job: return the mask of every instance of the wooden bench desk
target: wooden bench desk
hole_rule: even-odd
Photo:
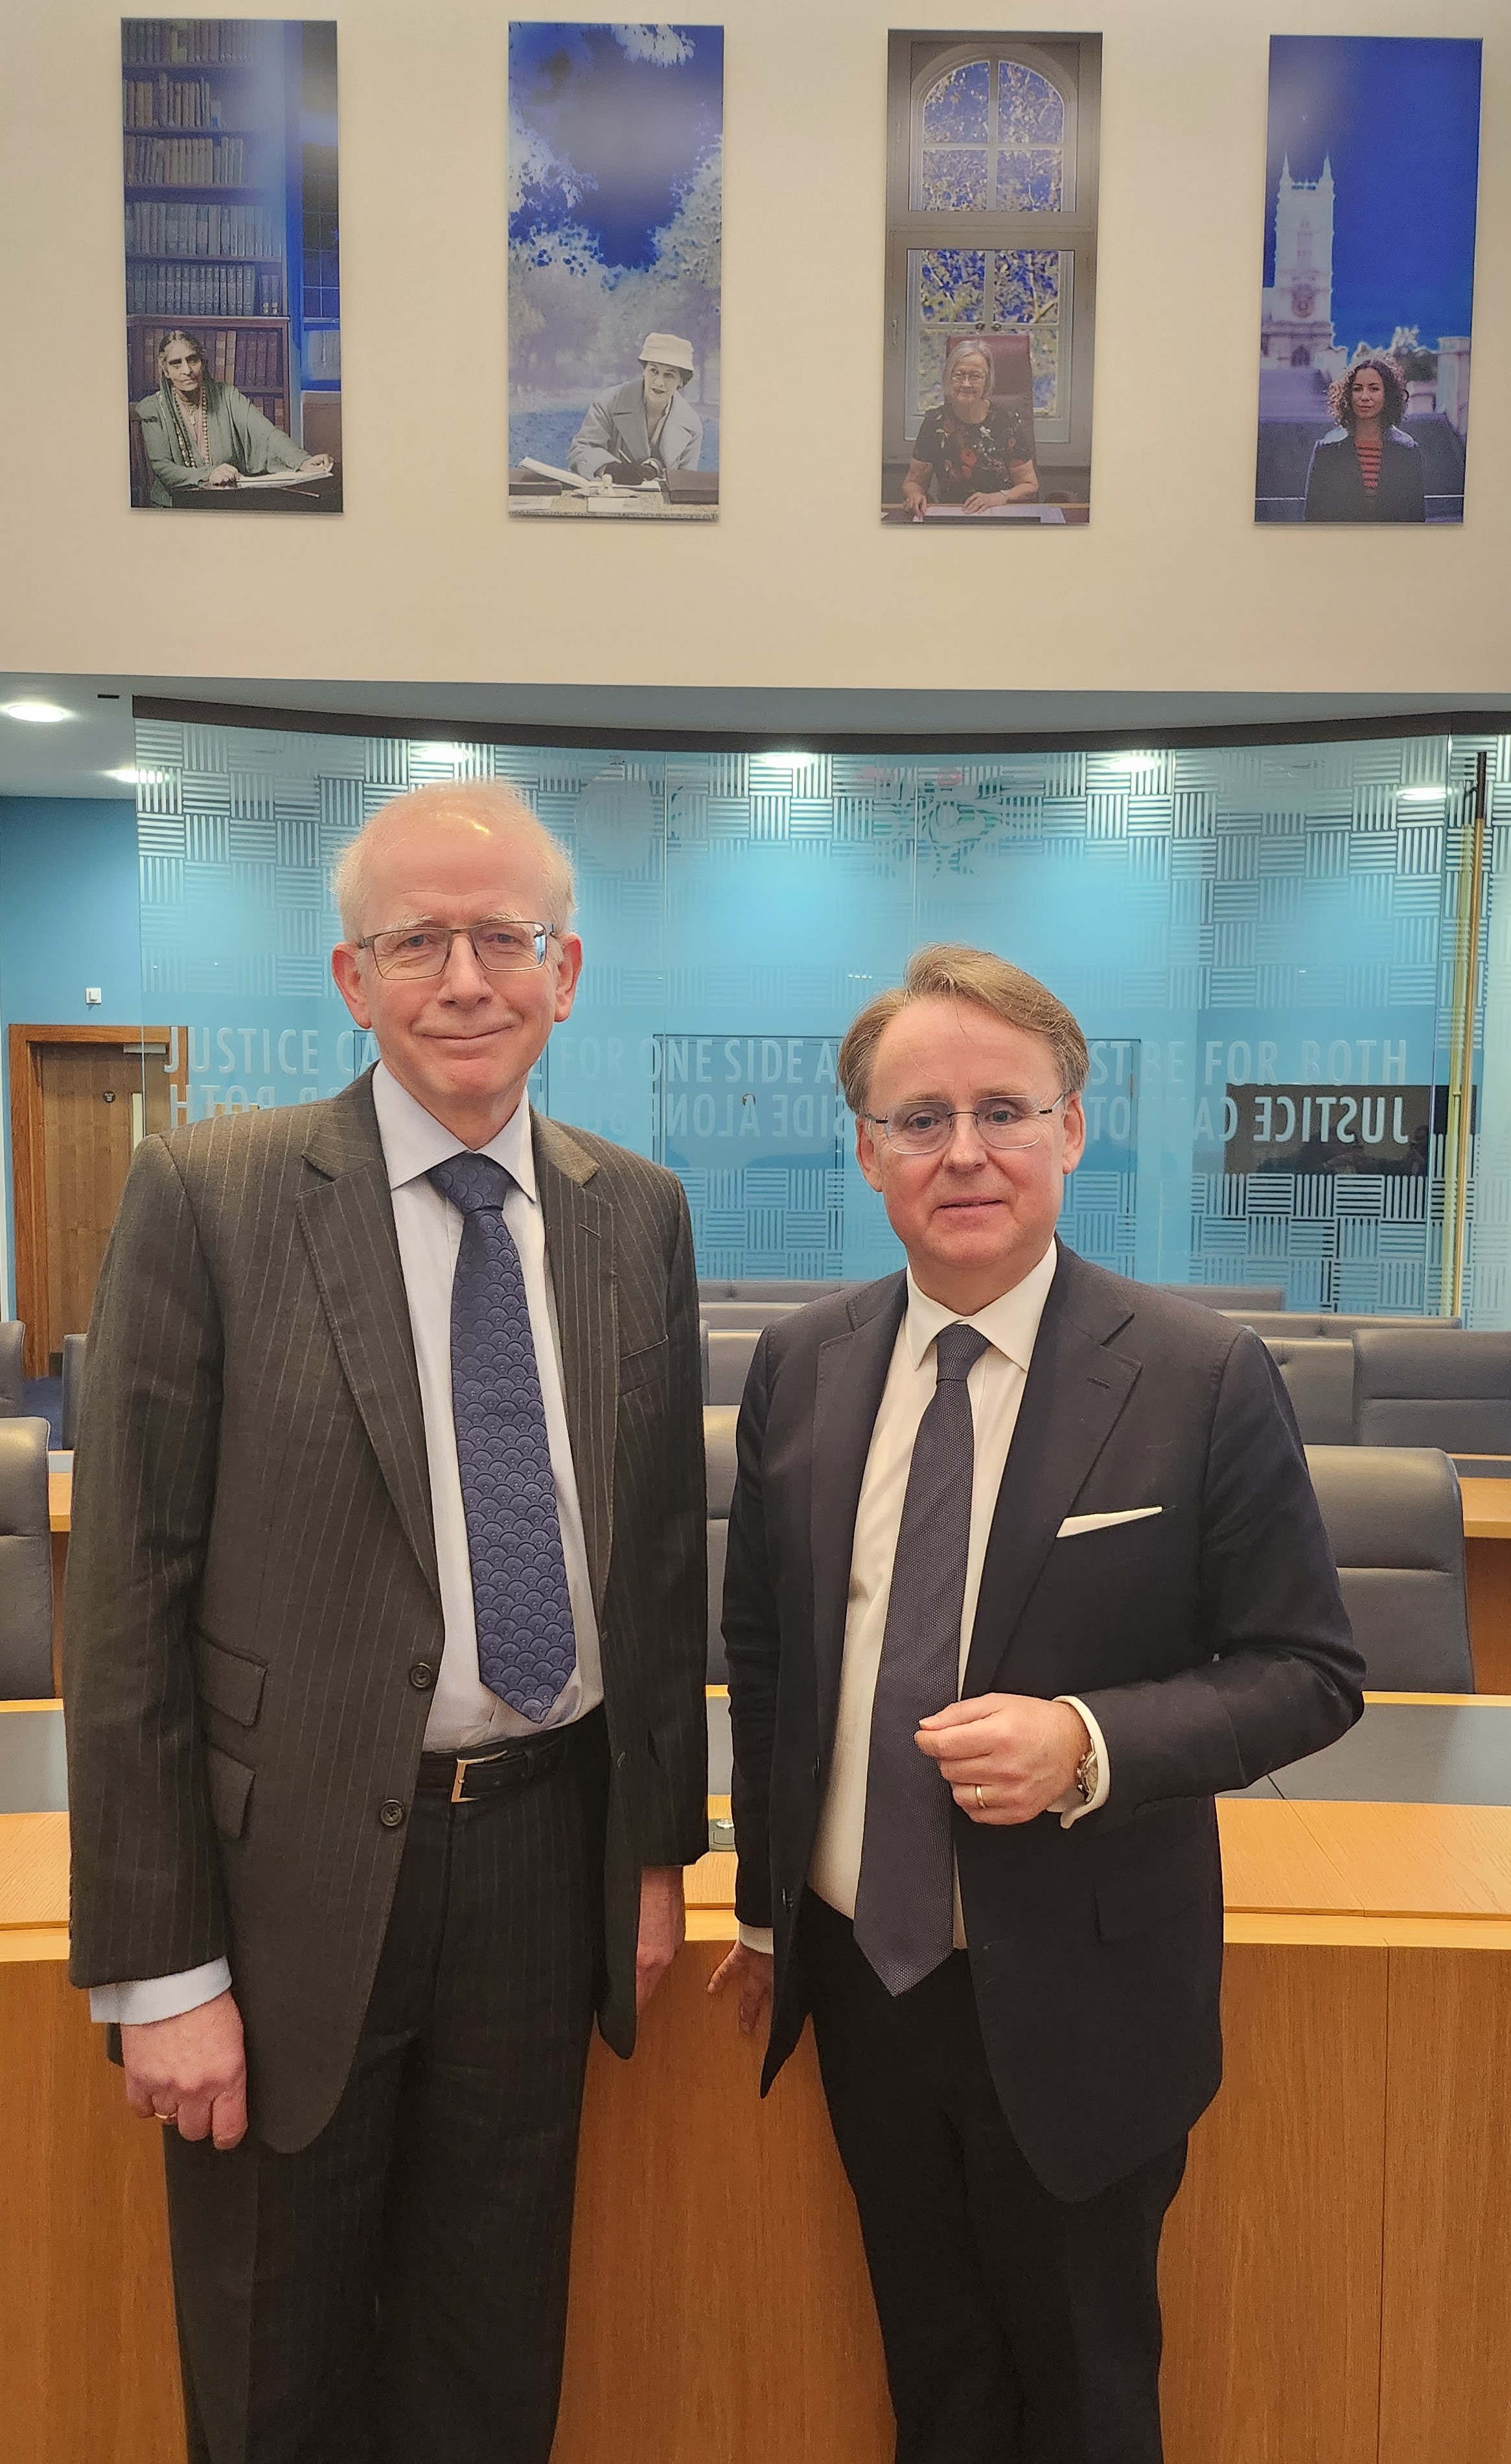
[[[1357,1770],[1437,1767],[1479,1801],[1388,1805],[1309,1794],[1348,1775],[1325,1755],[1218,1809],[1225,1867],[1227,2083],[1199,2128],[1164,2246],[1169,2464],[1409,2464],[1506,2453],[1501,2350],[1511,2231],[1511,1702],[1374,1697],[1353,1750]],[[584,2119],[568,2358],[557,2464],[884,2464],[891,2451],[880,2353],[851,2201],[831,2145],[809,2035],[763,2105],[755,2092],[760,2054],[704,1989],[733,1935],[734,1857],[715,1853],[689,1870],[689,1941],[648,2013],[631,2065],[593,2047]],[[56,1705],[0,1710],[0,2409],[7,2464],[173,2464],[183,2454],[157,2133],[131,2119],[65,1969],[66,1815],[57,1810]]]

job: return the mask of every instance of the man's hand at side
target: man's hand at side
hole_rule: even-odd
[[[647,1868],[642,1874],[636,1981],[637,2016],[642,2013],[685,1940],[684,1873],[680,1867]]]
[[[1091,1743],[1084,1722],[1070,1705],[1035,1697],[991,1694],[953,1702],[921,1723],[915,1740],[921,1750],[934,1760],[961,1810],[974,1822],[990,1826],[1009,1826],[1029,1821],[1056,1805],[1074,1787],[1077,1766]]]
[[[774,1963],[772,1955],[737,1942],[710,1978],[707,1990],[711,1995],[720,1995],[730,1987],[735,1988],[739,2030],[744,2035],[753,2035],[771,2007]]]
[[[242,2141],[248,2126],[244,2038],[239,2011],[231,1991],[226,1991],[189,2012],[149,2023],[120,2027],[127,2101],[142,2118],[175,2123],[184,2139],[197,2142],[212,2134],[215,2147],[228,2150]]]

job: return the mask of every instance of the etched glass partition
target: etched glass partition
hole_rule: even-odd
[[[330,985],[330,866],[364,817],[409,784],[459,776],[513,781],[573,852],[586,960],[580,996],[532,1089],[542,1109],[667,1160],[687,1182],[704,1274],[859,1277],[887,1270],[899,1256],[879,1203],[862,1180],[832,1072],[840,1036],[861,1002],[899,979],[910,948],[932,938],[986,944],[1043,978],[1077,1011],[1092,1047],[1087,1156],[1067,1190],[1063,1235],[1082,1254],[1153,1282],[1280,1285],[1294,1307],[1412,1312],[1440,1307],[1442,1114],[1464,792],[1479,744],[1442,737],[1149,753],[1088,751],[916,757],[522,747],[139,721],[144,1013],[175,1028],[169,1069],[174,1116],[313,1100],[343,1085],[374,1057]],[[1485,1057],[1467,1306],[1476,1323],[1510,1322],[1511,938],[1502,913],[1511,798],[1506,738],[1490,743],[1494,816],[1486,925]]]

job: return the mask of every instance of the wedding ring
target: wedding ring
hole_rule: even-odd
[[[164,2114],[154,2109],[152,2118],[164,2126],[173,2126],[177,2121],[177,2112]]]
[[[981,1811],[987,1810],[981,1785],[977,1783],[974,1785],[977,1808]]]

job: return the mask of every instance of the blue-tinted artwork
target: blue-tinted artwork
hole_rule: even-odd
[[[1463,518],[1478,183],[1481,45],[1478,39],[1329,36],[1275,36],[1271,43],[1257,501],[1259,520],[1456,522]]]
[[[132,505],[216,514],[340,512],[341,401],[336,26],[330,21],[125,18],[121,30],[127,364]]]
[[[1091,327],[1096,241],[1096,90],[1100,75],[1099,36],[894,35],[887,316],[894,349],[901,342],[903,462],[888,414],[882,480],[883,519],[940,525],[1061,525],[1086,519],[1089,500]],[[906,53],[906,97],[894,64]],[[1078,332],[1084,374],[1074,383]]]
[[[510,29],[509,413],[510,511],[516,516],[704,519],[716,517],[718,460],[723,31],[719,26],[515,22]]]
[[[1474,1321],[1511,1323],[1511,951],[1500,911],[1511,880],[1511,738],[1413,738],[1315,745],[939,756],[491,745],[140,721],[137,729],[144,1015],[174,1030],[167,1065],[175,1118],[314,1100],[341,1087],[375,1056],[330,985],[331,865],[366,817],[405,787],[442,779],[502,778],[522,793],[574,857],[585,962],[579,996],[531,1089],[541,1109],[667,1161],[687,1184],[701,1272],[711,1276],[878,1275],[899,1258],[881,1202],[861,1177],[835,1077],[839,1039],[864,1001],[900,979],[910,949],[941,938],[991,947],[1040,976],[1073,1008],[1088,1036],[1087,1154],[1066,1190],[1062,1236],[1085,1257],[1153,1282],[1282,1285],[1294,1306],[1412,1312],[1441,1306],[1442,1111],[1466,783],[1482,748],[1492,776],[1486,981],[1470,1262]]]

